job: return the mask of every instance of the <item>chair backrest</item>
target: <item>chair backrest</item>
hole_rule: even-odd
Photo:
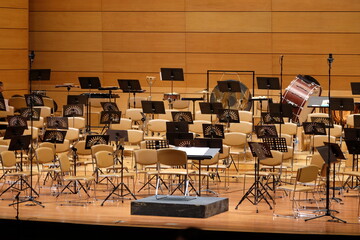
[[[292,123],[286,122],[285,123],[281,125],[281,134],[287,134],[292,135],[292,136],[297,134],[298,127],[296,123]],[[278,132],[279,134],[280,132],[280,128],[279,124],[275,124],[276,128]]]
[[[20,96],[18,97],[11,97],[9,100],[9,105],[14,107],[14,109],[15,111],[20,109],[23,108],[27,108],[27,106],[26,101],[24,96]]]
[[[84,117],[69,117],[68,119],[68,123],[69,127],[78,128],[76,129],[81,129],[85,128],[86,124],[86,122]]]
[[[202,120],[193,120],[193,124],[189,124],[189,131],[197,134],[202,135],[203,133],[203,129],[202,125],[205,124],[211,124],[211,122],[210,121]]]
[[[60,154],[59,155],[59,160],[61,172],[66,173],[70,172],[71,170],[71,166],[69,158],[67,154],[66,153],[62,153]]]
[[[177,100],[172,103],[173,105],[173,109],[189,109],[190,101],[186,100]]]
[[[127,118],[121,118],[120,121],[120,123],[115,124],[111,124],[110,128],[114,130],[127,130],[132,129],[132,120]]]
[[[56,150],[55,152],[55,147],[54,143],[48,142],[42,142],[37,146],[40,147],[47,147],[52,149],[55,156]]]
[[[81,140],[77,142],[76,142],[74,146],[77,150],[77,154],[80,155],[91,155],[91,149],[87,149],[85,148],[86,144],[86,141],[85,140]]]
[[[229,157],[230,155],[230,147],[226,145],[223,145],[223,149],[222,153],[219,154],[219,159],[225,159]]]
[[[312,143],[312,137],[311,140],[311,146],[312,144],[315,148],[316,147],[324,145],[324,142],[328,142],[328,135],[315,135],[313,139],[314,143]],[[336,138],[334,136],[330,136],[330,141],[331,143],[335,143],[336,142]]]
[[[238,111],[239,113],[239,117],[241,121],[250,122],[252,122],[253,116],[252,112],[250,111],[240,110]]]
[[[163,119],[153,119],[149,121],[147,125],[149,131],[153,132],[160,133],[166,132],[166,122],[170,121],[169,120]]]
[[[100,151],[106,151],[112,153],[114,152],[114,147],[110,145],[104,144],[100,144],[96,145],[93,145],[91,148],[91,153],[94,157],[96,153]]]
[[[157,151],[154,149],[139,149],[135,151],[134,150],[135,161],[137,164],[146,165],[152,165],[157,163]]]
[[[132,129],[127,131],[128,133],[128,143],[133,144],[139,144],[143,139],[144,141],[144,132],[141,130],[136,130]]]
[[[4,151],[8,151],[9,146],[7,145],[0,145],[0,153]]]
[[[247,134],[250,134],[252,131],[253,126],[251,122],[243,121],[238,122],[240,123],[230,123],[229,129],[227,129],[231,132],[239,132]]]
[[[285,138],[287,146],[292,146],[292,137],[293,139],[292,135],[283,133],[282,132],[281,137]]]
[[[163,148],[165,149],[158,149],[157,151],[157,155],[158,163],[161,164],[171,166],[187,166],[187,155],[185,151],[183,151],[175,149],[167,148]]]
[[[201,111],[196,111],[196,120],[200,120],[211,121],[211,116],[212,118],[213,122],[216,118],[216,115],[210,116],[212,115],[210,114],[202,114]]]
[[[273,150],[271,150],[272,158],[268,158],[260,161],[260,164],[268,166],[280,166],[282,164],[283,158],[283,153],[279,151]]]
[[[315,112],[317,113],[312,113],[308,114],[307,120],[308,122],[312,122],[311,118],[314,117],[325,117],[325,118],[329,116],[329,114],[327,113],[319,113]]]
[[[33,139],[37,139],[39,136],[39,128],[35,127],[28,126],[28,129],[25,129],[24,133],[22,134],[25,135],[31,135],[31,131],[32,133],[32,137]]]
[[[52,98],[44,97],[43,98],[44,106],[50,107],[52,113],[54,113],[55,108],[55,104],[53,99]]]
[[[110,167],[114,165],[114,159],[113,154],[112,154],[108,151],[99,151],[95,153],[96,166],[99,168],[106,168]]]
[[[321,153],[315,152],[312,156],[310,165],[312,165],[316,166],[320,169],[322,169],[323,166],[325,162],[324,161],[320,154]]]
[[[132,120],[133,121],[140,121],[142,118],[142,113],[141,115],[142,109],[138,108],[129,108],[131,109],[126,109],[125,113],[125,117]]]
[[[303,183],[307,183],[316,181],[317,177],[318,177],[319,169],[317,166],[313,165],[309,165],[298,169],[297,173],[297,177],[296,178],[298,182]]]
[[[43,128],[44,126],[44,119],[43,117],[39,117],[39,120],[33,120],[32,122],[33,126],[39,128]],[[29,119],[27,122],[28,126],[31,126],[31,122]]]
[[[80,133],[79,129],[75,128],[69,127],[67,130],[65,137],[65,139],[68,139],[70,141],[74,141],[78,139],[79,139],[79,135]]]
[[[52,148],[46,147],[38,147],[35,151],[36,156],[39,164],[43,164],[52,162],[54,159],[54,153]]]
[[[44,118],[45,119],[47,118],[45,117],[51,116],[51,108],[46,106],[36,106],[33,108],[38,108],[42,109],[40,111],[40,116]]]
[[[246,140],[247,138],[246,134],[238,132],[231,132],[229,133],[225,133],[224,135],[223,144],[230,146],[230,147],[235,146],[242,146],[246,144]]]
[[[2,162],[2,166],[5,167],[12,167],[16,166],[16,156],[14,151],[4,151],[0,153],[1,158]]]
[[[70,143],[68,139],[65,139],[63,143],[57,144],[56,145],[56,152],[59,153],[66,152],[70,150]]]

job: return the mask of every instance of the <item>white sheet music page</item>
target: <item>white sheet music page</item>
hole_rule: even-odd
[[[197,156],[201,156],[205,155],[205,153],[210,149],[207,147],[177,147],[178,151],[179,150],[185,151],[187,155]]]

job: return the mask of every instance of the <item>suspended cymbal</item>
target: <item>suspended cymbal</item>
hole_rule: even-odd
[[[199,93],[204,93],[202,94],[207,93],[208,93],[210,92],[206,89],[203,89],[203,90],[196,92]]]

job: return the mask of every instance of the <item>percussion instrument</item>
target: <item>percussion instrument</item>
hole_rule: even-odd
[[[251,98],[251,94],[249,89],[241,82],[240,81],[241,92],[221,92],[218,85],[215,86],[210,96],[210,102],[218,102],[222,103],[223,107],[223,108],[228,109],[226,108],[234,109],[250,111],[252,105]],[[235,80],[227,80],[230,81],[237,81]]]
[[[180,100],[180,94],[178,93],[172,92],[174,93],[165,93],[163,97],[163,100],[167,100],[171,101]]]
[[[80,95],[88,96],[90,98],[111,98],[109,97],[113,98],[117,98],[121,97],[117,94],[111,94],[111,95],[108,93],[83,93]]]
[[[307,120],[307,115],[312,112],[313,112],[314,108],[308,108],[308,100],[310,96],[320,96],[322,91],[321,87],[316,80],[309,76],[307,77],[300,75],[298,75],[290,84],[285,90],[283,97],[283,103],[287,103],[293,105],[293,122],[301,123]]]

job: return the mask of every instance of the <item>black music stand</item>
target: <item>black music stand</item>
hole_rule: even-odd
[[[169,144],[168,140],[147,140],[145,141],[146,147],[146,149],[156,149],[169,148]]]
[[[64,142],[67,131],[51,130],[46,130],[43,137],[42,141],[45,142],[49,142],[54,144],[56,150],[56,144],[62,144]]]
[[[82,117],[84,113],[84,105],[82,104],[68,104],[63,106],[63,117]]]
[[[141,102],[143,113],[147,114],[151,114],[152,115],[152,119],[154,119],[154,114],[165,114],[165,109],[164,102],[162,101],[141,101]]]
[[[12,116],[7,116],[8,127],[24,127],[22,128],[26,129],[28,128],[27,119],[24,117],[19,115],[16,115]]]
[[[92,146],[100,144],[104,144],[107,145],[109,141],[109,135],[87,135],[85,141],[85,149],[91,149]]]
[[[326,127],[324,123],[322,122],[304,122],[302,123],[303,127],[305,136],[306,135],[311,135],[312,139],[313,146],[312,147],[312,154],[314,151],[314,136],[317,135],[326,135]]]
[[[176,122],[174,121],[172,122],[166,122],[166,131],[169,132],[180,132],[178,133],[185,132],[189,132],[189,127],[188,122],[184,121],[180,121]]]
[[[204,138],[219,138],[224,139],[224,125],[220,124],[202,124],[203,134]]]
[[[41,202],[38,201],[34,198],[32,193],[35,193],[38,197],[39,195],[33,187],[32,182],[33,171],[32,170],[32,163],[31,161],[30,163],[30,183],[29,183],[22,177],[18,180],[13,183],[7,189],[2,192],[0,196],[5,192],[7,191],[20,182],[20,191],[24,190],[28,188],[30,189],[30,196],[26,197],[26,199],[8,205],[10,206],[21,203],[29,202],[29,201],[36,205],[38,205],[44,207]],[[20,166],[21,171],[23,171],[22,167],[23,159],[23,151],[27,151],[30,150],[31,141],[32,137],[31,135],[24,135],[20,136],[15,136],[11,137],[11,139],[8,150],[11,151],[20,151]],[[25,187],[27,188],[23,189],[23,185],[27,186]],[[30,158],[31,160],[32,161],[32,158]]]
[[[199,102],[199,106],[200,108],[201,114],[210,114],[210,120],[212,123],[212,116],[213,114],[217,114],[219,113],[219,109],[222,109],[222,103],[218,102]]]
[[[221,153],[223,153],[223,140],[220,138],[195,138],[193,143],[194,147],[204,147],[213,148],[217,148],[221,149],[218,151]]]
[[[133,79],[118,79],[118,83],[121,90],[125,93],[129,93],[128,102],[128,108],[130,108],[130,94],[133,93],[134,100],[133,103],[133,108],[136,108],[136,98],[135,100],[136,93],[141,93],[145,91],[143,90],[142,89],[139,80]]]
[[[160,71],[160,80],[163,81],[171,81],[171,95],[174,94],[173,89],[173,82],[176,81],[184,81],[184,76],[183,69],[181,68],[161,68]],[[170,96],[167,100],[169,101],[169,106],[171,110],[172,108],[172,102],[174,101]]]
[[[311,117],[311,122],[313,122],[324,123],[326,128],[333,128],[334,126],[332,118],[326,117]]]
[[[174,141],[174,145],[178,147],[193,147],[194,145],[194,140],[192,139],[175,139]]]
[[[277,129],[276,129],[275,125],[258,125],[256,126],[255,127],[255,132],[257,136],[258,139],[267,138],[274,138],[278,137]]]
[[[68,95],[67,98],[67,103],[68,105],[73,104],[80,104],[87,105],[88,101],[88,96],[86,95]]]
[[[103,109],[103,111],[120,111],[116,103],[117,102],[102,102],[100,103]]]
[[[192,115],[190,111],[172,111],[171,113],[173,121],[175,122],[179,122],[184,121],[188,123],[188,124],[192,124],[193,122],[193,120]]]
[[[47,117],[47,128],[50,129],[67,129],[69,128],[68,119],[67,117]]]
[[[286,152],[288,151],[287,146],[286,139],[283,137],[265,137],[261,139],[263,142],[268,144],[271,150],[274,150],[282,152]]]
[[[348,130],[354,130],[356,131],[351,131],[351,134],[345,132],[345,141],[349,154],[353,154],[353,158],[352,171],[358,171],[358,167],[360,150],[360,129],[356,129],[348,128]],[[346,184],[347,185],[352,189],[356,188],[358,185],[359,177],[357,177],[357,183],[354,187],[354,176],[349,176],[349,178],[344,182],[343,187],[344,189]],[[351,187],[348,182],[351,177]],[[347,128],[343,129],[347,131]]]
[[[352,98],[334,98],[334,97],[329,99],[330,109],[331,110],[336,110],[340,111],[340,123],[344,128],[345,122],[343,119],[343,111],[353,111],[354,109],[354,99]]]
[[[351,88],[353,96],[354,95],[360,95],[360,82],[351,82],[350,85],[351,83]]]
[[[30,94],[25,94],[24,97],[25,95],[25,100],[28,107],[35,106],[44,106],[43,98],[42,96],[38,94],[33,94],[34,93]]]
[[[1,92],[0,95],[0,111],[6,111],[6,107],[4,98]]]
[[[280,86],[279,78],[275,77],[257,77],[257,81],[258,89],[266,89],[267,91],[267,97],[269,100],[269,90],[279,90],[281,89]]]
[[[4,140],[9,139],[13,139],[11,138],[15,136],[19,136],[23,135],[25,129],[24,127],[10,126],[12,127],[7,127],[5,131],[4,137],[3,138]]]
[[[358,128],[344,128],[344,134],[345,140],[353,140],[360,141],[360,129]]]
[[[51,70],[52,69],[30,69],[29,78],[29,80],[33,81],[37,81],[50,80]]]
[[[175,145],[175,141],[178,139],[184,139],[189,140],[193,139],[193,133],[183,132],[167,132],[166,134],[166,138],[168,142],[168,144],[173,145]]]
[[[20,116],[22,116],[26,118],[28,120],[30,120],[32,117],[32,120],[38,121],[40,118],[41,108],[21,108],[20,111]]]
[[[339,145],[331,143],[323,143],[326,145],[317,147],[317,149],[319,153],[325,162],[326,163],[328,169],[330,164],[335,164],[337,161],[337,159],[345,159],[345,158],[339,146]],[[333,215],[329,212],[334,212],[338,213],[338,211],[336,210],[331,210],[327,208],[325,209],[318,210],[315,212],[326,212],[326,215],[328,215],[332,217],[332,219],[341,222],[345,223],[347,222]],[[330,184],[330,171],[327,171],[326,178],[326,197],[327,205],[329,205],[330,198],[329,194]],[[307,219],[304,220],[306,221],[311,220],[323,217],[324,215],[320,215]],[[335,188],[332,190],[335,191]]]
[[[106,198],[105,198],[101,204],[102,207],[104,204],[113,194],[121,198],[122,202],[124,202],[124,200],[125,196],[129,194],[136,200],[138,200],[137,199],[130,189],[124,182],[124,148],[123,143],[128,140],[128,131],[126,130],[108,130],[107,133],[109,137],[109,141],[115,141],[116,146],[116,150],[114,154],[115,156],[114,162],[121,162],[120,163],[121,167],[121,171],[120,172],[121,178],[120,182],[116,185]],[[118,156],[118,152],[121,151],[120,156],[121,156],[121,160],[119,161]],[[115,193],[120,187],[120,194]],[[124,195],[124,191],[125,190],[129,193]]]
[[[119,124],[121,120],[121,111],[102,111],[100,114],[100,124],[105,124],[101,132],[102,133],[104,133],[104,130],[110,128],[111,124]]]
[[[240,121],[239,113],[237,109],[223,109],[223,108],[218,110],[218,116],[219,122],[226,123],[227,128],[229,127],[230,123],[239,123]]]
[[[287,103],[269,103],[269,112],[272,117],[275,118],[279,119],[280,129],[280,135],[281,133],[281,124],[285,123],[284,122],[283,118],[286,117],[290,119],[292,118],[293,114],[293,106]]]
[[[360,115],[353,115],[354,119],[354,128],[360,128]]]
[[[260,161],[269,158],[273,158],[271,153],[270,148],[267,143],[255,142],[249,142],[250,149],[254,158],[257,158],[254,163],[254,182],[248,190],[244,195],[234,209],[238,209],[238,206],[247,198],[253,205],[257,205],[263,200],[268,204],[271,211],[272,207],[267,197],[274,202],[274,200],[267,190],[266,188],[260,179],[259,173],[260,169]],[[250,198],[253,195],[254,199]],[[259,209],[256,209],[257,214]]]
[[[91,89],[99,89],[101,86],[100,79],[97,77],[78,77],[81,89],[86,89],[90,92],[89,93],[86,104],[87,108],[87,121],[86,132],[90,133],[91,131]]]

